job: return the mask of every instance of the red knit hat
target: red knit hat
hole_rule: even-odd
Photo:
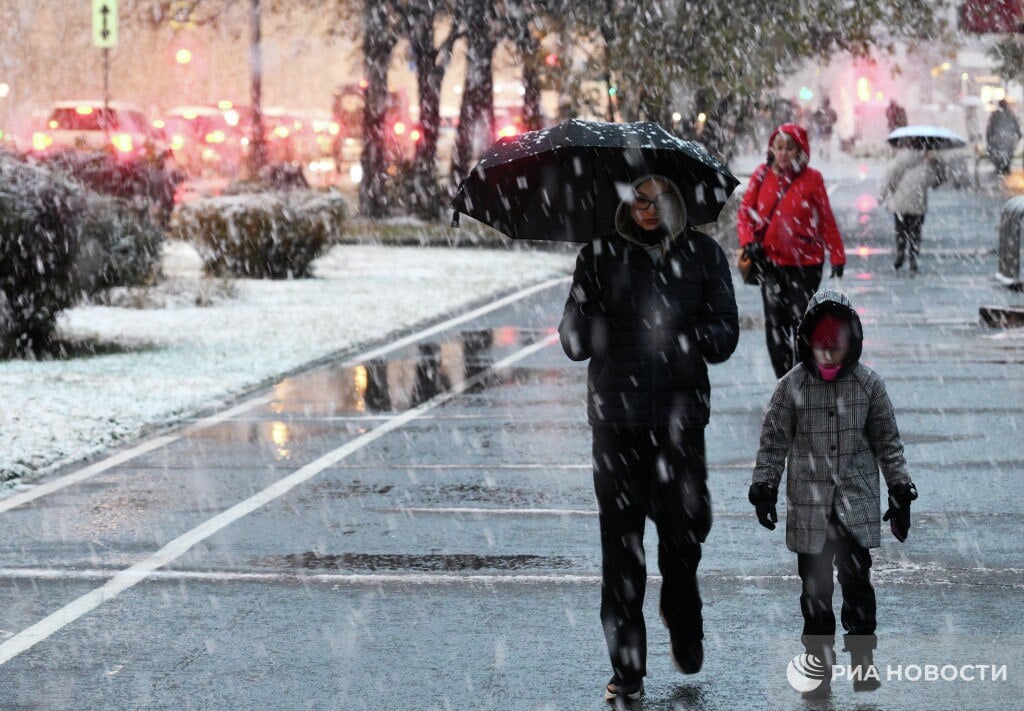
[[[843,319],[826,313],[819,319],[814,328],[810,340],[812,348],[844,349],[849,347],[851,334],[849,324]]]

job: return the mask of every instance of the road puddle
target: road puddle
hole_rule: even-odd
[[[546,334],[542,329],[497,328],[461,331],[451,340],[419,343],[392,356],[372,359],[356,365],[331,365],[282,380],[274,389],[274,401],[270,406],[273,413],[303,413],[321,416],[399,412],[413,408],[449,389],[458,386],[486,371],[499,357],[514,348],[519,348],[535,342]],[[486,380],[474,388],[487,387]]]
[[[511,570],[568,568],[573,564],[569,558],[557,556],[517,555],[437,554],[382,554],[360,553],[327,554],[308,551],[302,553],[265,557],[254,561],[257,566],[277,568],[298,568],[314,570],[453,572],[472,570]]]

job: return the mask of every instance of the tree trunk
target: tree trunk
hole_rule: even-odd
[[[262,62],[261,39],[261,15],[260,0],[251,0],[250,13],[251,44],[250,51],[251,91],[252,123],[249,151],[249,165],[250,177],[256,178],[266,163],[265,134],[262,117]]]
[[[360,213],[370,218],[379,218],[387,215],[386,185],[385,128],[388,98],[387,73],[395,40],[388,30],[388,15],[386,6],[382,3],[366,3],[364,14],[364,75],[367,81],[363,117],[363,146],[361,156],[363,176],[360,184],[359,205]]]
[[[436,219],[440,196],[436,166],[436,157],[440,118],[440,90],[445,68],[443,63],[438,67],[438,51],[434,43],[434,11],[417,13],[410,34],[411,48],[417,71],[417,81],[420,115],[420,136],[415,148],[412,182],[413,193],[410,197],[410,203],[413,213],[425,219]]]
[[[475,155],[474,138],[478,130],[483,130],[488,139],[493,135],[494,118],[492,61],[496,42],[488,15],[493,10],[490,3],[485,0],[469,0],[466,10],[467,45],[466,70],[452,170],[453,188],[458,186],[471,169]]]
[[[523,68],[523,121],[527,130],[536,130],[542,128],[542,118],[540,108],[540,86],[539,43],[531,31],[527,8],[520,2],[512,7],[510,17],[512,37],[520,56]]]

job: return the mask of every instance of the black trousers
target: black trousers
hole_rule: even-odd
[[[761,285],[765,322],[767,348],[776,377],[780,378],[796,364],[796,333],[810,299],[818,289],[822,276],[822,265],[803,267],[788,267],[769,264],[764,273]]]
[[[920,251],[922,231],[925,215],[903,214],[898,213],[894,215],[896,239],[896,254],[895,265],[897,269],[904,263],[904,253],[908,251],[910,270],[916,270]]]
[[[646,628],[642,612],[647,574],[643,542],[646,518],[653,519],[658,531],[658,564],[662,577],[660,604],[662,616],[675,645],[703,637],[702,605],[696,577],[703,541],[711,526],[710,498],[707,490],[704,429],[633,428],[595,427],[593,431],[594,482],[599,511],[602,557],[601,618],[614,673],[624,682],[636,682],[646,675]]]
[[[833,514],[828,524],[826,540],[823,550],[817,554],[798,554],[798,568],[803,586],[800,602],[804,621],[803,635],[835,635],[836,623],[832,604],[833,590],[833,564],[836,570],[842,593],[841,623],[847,633],[853,635],[872,635],[876,628],[876,598],[870,579],[871,557],[869,549],[860,546]]]

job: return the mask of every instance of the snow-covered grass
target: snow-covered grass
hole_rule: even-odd
[[[60,323],[61,338],[95,347],[96,354],[62,360],[0,362],[0,433],[0,478],[42,472],[87,456],[230,399],[284,372],[476,301],[489,294],[571,272],[574,257],[565,253],[339,245],[314,263],[315,279],[283,281],[238,280],[225,284],[200,278],[198,257],[188,244],[169,242],[163,263],[167,281],[149,291],[115,294],[110,306],[89,305],[65,311]]]

